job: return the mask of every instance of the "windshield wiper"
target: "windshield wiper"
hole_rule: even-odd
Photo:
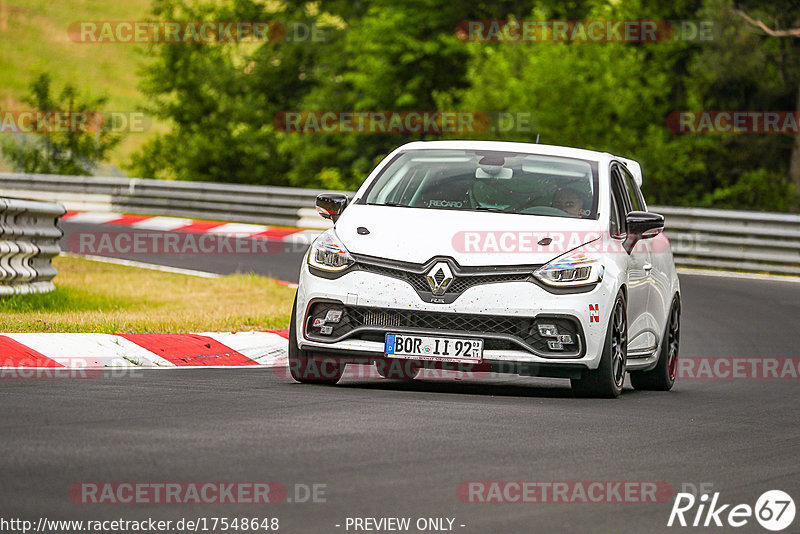
[[[504,212],[504,210],[499,208],[487,206],[478,206],[474,208],[474,210],[479,211]]]
[[[407,205],[395,202],[375,203],[369,203],[368,201],[367,205],[383,206],[398,207],[409,207]]]

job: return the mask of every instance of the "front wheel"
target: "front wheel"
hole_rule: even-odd
[[[581,379],[571,379],[571,385],[575,395],[581,397],[617,398],[621,392],[626,374],[627,344],[627,325],[626,302],[624,296],[621,292],[617,296],[610,318],[601,359],[597,369],[587,371]]]
[[[312,354],[308,351],[301,350],[297,343],[296,307],[298,302],[295,296],[290,324],[288,350],[288,363],[292,378],[301,383],[322,384],[327,384],[331,385],[337,383],[343,374],[344,365],[336,357]]]
[[[631,384],[638,390],[667,391],[673,387],[676,378],[680,335],[680,301],[677,295],[673,301],[664,334],[657,364],[651,371],[630,372]]]

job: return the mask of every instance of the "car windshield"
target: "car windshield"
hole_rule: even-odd
[[[595,219],[597,215],[597,163],[579,159],[500,151],[427,149],[407,151],[398,154],[382,171],[369,187],[361,202],[368,204],[433,209],[500,212],[535,215]]]

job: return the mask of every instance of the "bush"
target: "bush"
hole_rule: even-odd
[[[790,182],[785,176],[777,175],[766,169],[756,169],[745,173],[733,184],[727,187],[719,188],[704,197],[701,204],[705,207],[727,209],[737,209],[763,211],[789,211],[797,208],[798,200],[797,194],[792,190]]]

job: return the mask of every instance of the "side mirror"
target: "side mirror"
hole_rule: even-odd
[[[629,254],[638,241],[642,239],[649,239],[655,237],[663,231],[665,222],[664,216],[656,213],[637,211],[632,211],[626,216],[627,236],[623,246]]]
[[[348,202],[348,197],[342,193],[322,193],[316,197],[316,204],[317,212],[324,218],[333,220],[335,222],[344,210]]]

